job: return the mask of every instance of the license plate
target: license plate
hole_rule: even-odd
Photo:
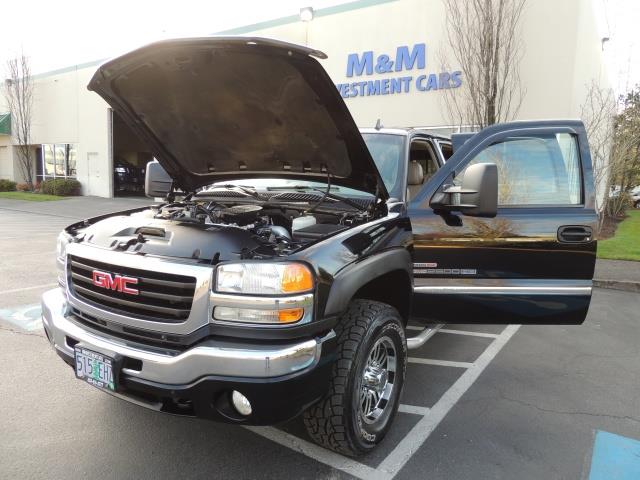
[[[112,391],[116,391],[115,376],[115,363],[114,359],[105,355],[80,347],[75,346],[75,365],[76,377],[83,380],[96,387]]]

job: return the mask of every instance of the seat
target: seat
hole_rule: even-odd
[[[409,163],[408,174],[407,201],[409,201],[415,197],[422,187],[424,179],[424,174],[423,169],[421,164],[415,160],[413,160]]]

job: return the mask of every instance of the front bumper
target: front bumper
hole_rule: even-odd
[[[167,412],[221,420],[254,424],[272,424],[291,418],[321,397],[327,389],[335,347],[335,335],[332,331],[322,337],[291,343],[263,344],[214,339],[207,339],[184,351],[176,351],[143,345],[94,331],[75,321],[68,311],[68,305],[62,289],[53,289],[42,296],[42,320],[47,336],[59,355],[69,364],[73,366],[74,346],[78,345],[113,357],[117,356],[123,358],[118,390],[115,395],[148,408]],[[254,412],[248,417],[241,417],[228,403],[231,390],[238,390],[250,400]]]

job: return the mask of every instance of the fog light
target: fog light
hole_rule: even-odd
[[[233,405],[238,412],[242,415],[247,416],[251,414],[252,412],[251,404],[247,398],[239,392],[234,390],[231,396]]]
[[[296,308],[276,310],[249,309],[221,306],[217,306],[214,310],[213,317],[218,320],[247,323],[270,324],[279,324],[294,323],[300,320],[304,314],[304,308]]]

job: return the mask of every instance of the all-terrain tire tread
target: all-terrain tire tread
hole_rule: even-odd
[[[335,329],[337,338],[337,358],[334,364],[331,384],[327,395],[319,402],[305,411],[303,418],[304,424],[309,435],[313,441],[327,448],[346,455],[353,456],[360,453],[349,440],[346,434],[346,419],[344,413],[344,409],[349,407],[342,404],[345,399],[344,393],[347,387],[348,377],[352,369],[352,365],[356,358],[357,351],[365,335],[374,319],[386,310],[394,308],[386,304],[370,300],[362,300],[358,299],[351,302],[346,312]]]

